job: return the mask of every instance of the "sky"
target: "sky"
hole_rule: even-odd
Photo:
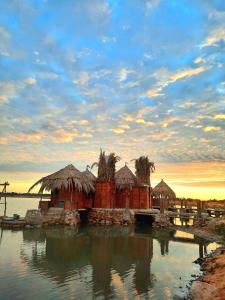
[[[225,199],[225,6],[224,0],[84,0],[0,0],[0,152],[0,182],[10,181],[9,191],[26,192],[31,185],[41,177],[54,172],[70,163],[82,170],[89,164],[98,160],[100,147],[108,152],[114,152],[121,157],[118,168],[127,162],[129,167],[134,170],[132,159],[146,154],[155,163],[156,171],[151,177],[152,187],[163,178],[174,190],[179,197],[188,197],[204,199]]]

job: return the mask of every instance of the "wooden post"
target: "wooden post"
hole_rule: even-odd
[[[201,201],[201,208],[204,213],[205,210],[205,201]]]
[[[201,200],[197,200],[197,214],[200,219],[201,216]]]
[[[183,199],[181,199],[181,204],[180,205],[182,209],[183,207]]]
[[[199,258],[203,258],[204,254],[203,253],[203,245],[201,241],[199,244]]]
[[[164,200],[165,200],[163,196],[161,194],[160,201],[160,213],[163,214],[164,214]]]
[[[2,186],[3,186],[2,194],[3,192],[4,194],[3,198],[4,196],[4,203],[0,203],[3,204],[4,204],[4,218],[6,216],[7,206],[6,192],[6,188],[9,184],[10,183],[6,182],[2,184],[0,184]],[[0,199],[1,201],[1,197],[0,195]]]

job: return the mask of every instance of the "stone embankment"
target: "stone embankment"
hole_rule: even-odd
[[[132,224],[135,222],[134,211],[130,209],[102,209],[98,208],[100,209],[92,209],[89,213],[88,217],[88,221],[90,224],[101,225],[111,225],[115,224],[122,225],[127,225]]]
[[[155,214],[154,219],[154,223],[153,221],[152,227],[156,229],[167,229],[173,225],[170,223],[168,215],[164,214]]]
[[[66,210],[59,208],[50,208],[46,214],[40,214],[42,213],[38,210],[28,210],[24,219],[16,220],[8,220],[3,218],[0,222],[0,226],[3,228],[14,229],[31,228],[38,227],[45,227],[53,225],[65,225],[76,226],[79,222],[80,224],[80,216],[77,210]]]

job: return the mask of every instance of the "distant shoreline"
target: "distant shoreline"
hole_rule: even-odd
[[[10,193],[0,193],[0,197],[5,197],[3,196],[9,197],[26,198],[39,198],[50,199],[51,195],[52,194],[46,194],[30,193],[17,193],[14,192]]]

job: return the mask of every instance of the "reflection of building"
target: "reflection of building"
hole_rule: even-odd
[[[33,230],[31,235],[28,231],[24,231],[24,244],[33,242],[35,251],[30,254],[21,253],[21,255],[28,265],[54,281],[56,284],[63,284],[69,280],[74,280],[76,274],[79,274],[89,266],[92,268],[92,292],[94,296],[101,296],[107,298],[114,293],[112,284],[116,285],[118,278],[123,281],[127,274],[132,274],[133,281],[132,285],[139,294],[146,293],[152,285],[152,278],[150,266],[153,253],[153,241],[151,236],[141,237],[135,236],[132,228],[122,228],[118,230],[103,227],[97,228],[95,227],[85,228],[85,233],[82,233],[82,228],[78,235],[74,235],[74,231],[70,228],[45,229]],[[31,237],[34,233],[34,238]]]
[[[67,285],[68,282],[80,287],[84,287],[93,298],[117,298],[116,294],[118,290],[124,289],[124,295],[132,293],[147,298],[149,297],[149,292],[154,285],[154,274],[151,273],[151,263],[153,256],[153,239],[158,241],[160,246],[159,254],[164,255],[168,253],[170,241],[195,244],[199,245],[199,254],[201,258],[206,249],[206,243],[199,240],[195,240],[191,237],[187,235],[176,235],[175,232],[155,232],[151,234],[144,231],[143,227],[137,230],[131,227],[95,227],[81,227],[77,230],[68,227],[62,228],[40,229],[29,231],[24,231],[24,248],[21,252],[21,257],[27,264],[31,268],[48,278],[56,284],[60,286]],[[30,244],[32,251],[26,250]]]

